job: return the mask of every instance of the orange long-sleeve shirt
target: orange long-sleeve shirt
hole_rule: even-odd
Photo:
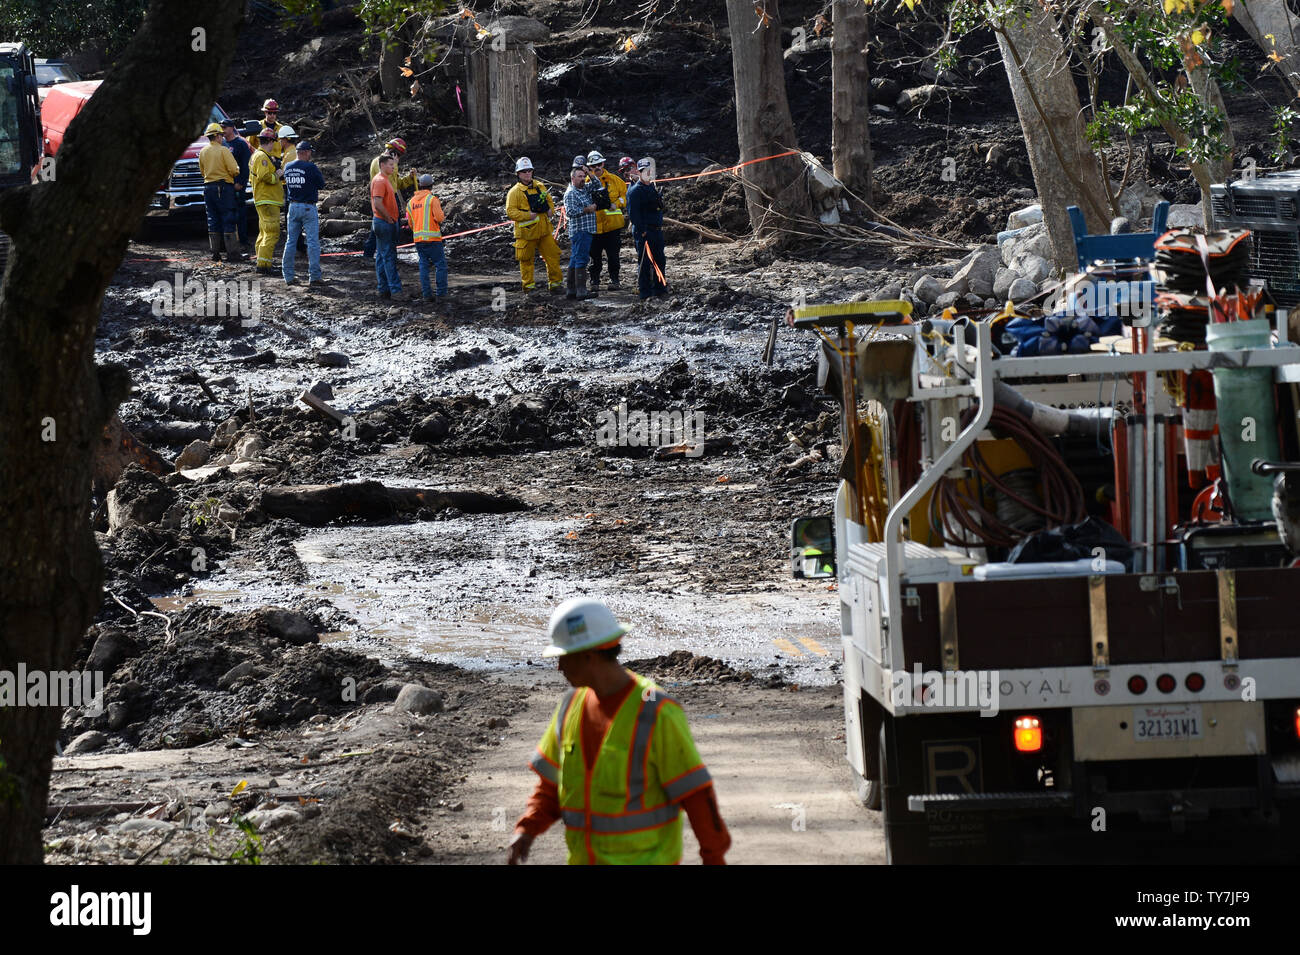
[[[713,786],[711,781],[702,788],[684,797],[681,801],[700,846],[702,862],[707,865],[725,865],[724,855],[732,843],[719,811]],[[584,761],[588,770],[593,768],[596,756],[618,710],[636,684],[630,680],[625,689],[602,699],[594,692],[586,695],[581,728]],[[527,804],[525,812],[516,823],[515,831],[538,836],[561,818],[557,784],[539,777],[537,785]]]

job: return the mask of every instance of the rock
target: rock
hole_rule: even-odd
[[[988,148],[984,158],[984,163],[987,165],[997,166],[1004,162],[1009,152],[1007,148],[1001,144],[994,144]],[[1008,226],[1008,228],[1016,228],[1019,226]]]
[[[932,305],[943,291],[943,285],[932,276],[925,275],[917,280],[912,290],[913,295],[919,300]]]
[[[131,818],[117,826],[117,832],[122,833],[145,832],[156,832],[167,831],[175,828],[173,823],[161,819],[141,818]]]
[[[207,463],[211,455],[210,445],[205,440],[195,440],[186,446],[176,460],[175,465],[177,471],[203,466]]]
[[[230,811],[230,804],[224,800],[217,802],[211,803],[203,809],[202,816],[206,822],[211,823],[215,821]]]
[[[223,450],[228,446],[242,426],[243,422],[239,418],[231,417],[222,422],[216,429],[210,442],[210,447],[214,449]]]
[[[439,692],[418,684],[405,684],[396,698],[395,709],[400,712],[410,712],[419,715],[442,712],[444,699],[443,694]]]
[[[331,384],[323,380],[316,380],[308,387],[307,392],[323,401],[332,401],[334,396]]]
[[[109,703],[106,709],[106,725],[110,732],[118,732],[128,725],[130,713],[128,707],[120,702]]]
[[[107,494],[107,512],[110,535],[131,524],[148,525],[159,523],[166,512],[177,500],[176,492],[165,484],[159,477],[135,465],[126,468],[113,489]]]
[[[370,686],[363,692],[361,703],[366,704],[389,702],[396,700],[404,684],[394,681],[385,681]]]
[[[865,300],[870,301],[897,301],[902,293],[902,285],[899,283],[893,283],[882,287],[873,293]]]
[[[936,309],[941,310],[955,305],[961,297],[963,293],[955,292],[946,292],[938,296],[933,303]]]
[[[1205,227],[1203,208],[1200,202],[1195,204],[1175,204],[1171,205],[1168,216],[1167,225],[1168,229],[1183,228]]]
[[[1154,188],[1144,181],[1136,181],[1128,185],[1118,197],[1119,212],[1122,216],[1135,222],[1151,218],[1156,204],[1164,199]],[[1117,188],[1120,183],[1114,182],[1112,187]]]
[[[1017,303],[1022,302],[1038,294],[1038,286],[1033,282],[1024,278],[1017,278],[1011,285],[1007,294],[1008,298]]]
[[[320,223],[320,237],[340,237],[369,228],[369,221],[334,218],[325,220]]]
[[[412,442],[426,444],[439,442],[450,433],[450,424],[446,416],[440,413],[434,413],[422,419],[412,427],[409,437]]]
[[[1112,218],[1109,229],[1109,234],[1113,235],[1130,234],[1134,232],[1133,224],[1129,219],[1123,216]]]
[[[967,261],[943,287],[944,292],[973,293],[983,298],[992,293],[995,271],[1000,263],[999,254],[995,247],[988,247],[977,250],[969,256]]]
[[[121,630],[114,628],[105,628],[97,637],[87,660],[87,669],[111,675],[123,661],[134,655],[135,649],[133,641]]]
[[[1043,221],[1041,204],[1036,203],[1014,211],[1008,215],[1007,230],[1017,230]]]
[[[254,612],[271,635],[294,645],[304,645],[318,642],[316,627],[312,620],[303,614],[279,607],[266,607]]]
[[[334,367],[339,368],[346,367],[350,364],[350,360],[348,356],[339,352],[315,352],[312,358],[313,362],[324,367]]]
[[[539,20],[521,15],[500,16],[488,24],[488,32],[494,36],[502,36],[507,45],[521,45],[527,43],[539,43],[548,41],[551,37],[551,30]]]
[[[244,677],[253,673],[255,664],[251,661],[245,661],[238,664],[229,670],[219,678],[217,684],[219,689],[229,689],[231,685]]]
[[[1000,301],[1005,301],[1008,291],[1015,280],[1019,277],[1014,270],[1006,267],[1001,267],[996,270],[993,286],[993,296]]]
[[[896,104],[899,109],[907,111],[927,105],[939,88],[935,83],[927,85],[905,89],[899,94]]]
[[[999,242],[999,249],[1003,265],[1015,268],[1017,260],[1030,255],[1036,255],[1048,259],[1052,256],[1051,242],[1044,223],[1038,222],[1026,227],[1016,235],[1006,237]]]
[[[220,504],[217,510],[216,516],[217,520],[233,526],[239,522],[242,516],[242,512],[237,508],[228,504]]]
[[[300,822],[303,818],[302,814],[294,809],[284,808],[275,808],[273,809],[256,809],[246,814],[244,818],[257,829],[259,833]]]
[[[962,304],[968,308],[972,308],[976,309],[984,307],[984,297],[974,292],[967,292],[961,299]]]
[[[75,737],[64,751],[64,755],[78,755],[90,753],[100,749],[107,744],[107,738],[105,734],[96,730],[92,730]]]
[[[883,104],[876,103],[871,105],[871,111],[876,114],[885,117],[890,117],[894,116],[895,112],[893,109]]]
[[[234,450],[237,460],[246,461],[255,461],[267,446],[267,438],[259,432],[253,432],[239,439]]]
[[[1030,255],[1017,261],[1015,268],[1019,275],[1038,285],[1042,284],[1053,272],[1052,264],[1044,257],[1037,255]]]

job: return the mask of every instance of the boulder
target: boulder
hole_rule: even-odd
[[[936,298],[933,304],[938,311],[955,305],[962,296],[960,292],[953,291],[941,294]]]
[[[998,250],[991,246],[977,250],[969,256],[966,262],[943,287],[943,292],[973,293],[985,297],[992,293],[996,269],[1000,263]]]
[[[300,822],[304,817],[298,810],[280,807],[281,808],[256,809],[249,812],[243,817],[256,828],[259,833]]]
[[[1040,222],[1029,225],[1014,235],[1005,237],[998,243],[1003,264],[1015,268],[1017,260],[1030,255],[1036,255],[1050,260],[1052,256],[1051,242],[1044,223]]]
[[[927,85],[905,89],[899,94],[896,104],[899,109],[906,111],[919,108],[927,104],[938,90],[938,86],[934,84]]]
[[[1201,202],[1194,204],[1173,204],[1170,208],[1167,223],[1168,229],[1183,228],[1205,227],[1205,223],[1203,210]]]
[[[1017,278],[1011,285],[1006,296],[1014,302],[1022,302],[1038,294],[1038,286],[1033,282],[1024,278]]]
[[[131,524],[148,525],[157,524],[177,499],[176,492],[165,484],[159,477],[133,464],[124,470],[116,485],[108,494],[106,500],[110,535]]]
[[[1040,204],[1036,203],[1014,211],[1008,215],[1007,230],[1017,230],[1038,223],[1042,222],[1042,209]]]
[[[321,237],[341,237],[363,229],[369,229],[369,222],[362,220],[356,220],[335,218],[322,221],[319,228]]]
[[[1038,285],[1042,284],[1053,272],[1053,266],[1049,260],[1039,255],[1029,255],[1016,261],[1014,269],[1022,277]]]
[[[250,675],[254,672],[254,663],[247,660],[236,665],[221,676],[218,680],[217,684],[219,689],[229,689],[234,683],[243,678]]]
[[[1012,284],[1019,276],[1012,268],[1002,267],[997,269],[994,280],[993,289],[993,296],[1000,301],[1005,301],[1009,290]]]
[[[420,420],[420,421],[412,427],[409,437],[412,442],[426,444],[439,442],[450,433],[450,424],[445,415],[436,412]]]
[[[114,628],[106,628],[98,634],[87,661],[87,670],[102,672],[107,675],[111,675],[123,661],[133,656],[136,651],[134,643],[122,630]]]
[[[873,94],[871,99],[882,101],[896,101],[901,89],[900,84],[894,79],[887,77],[875,77],[870,80],[870,84]]]
[[[102,748],[107,742],[107,738],[103,732],[92,730],[81,734],[74,739],[64,751],[64,755],[78,755],[93,752]]]
[[[319,351],[313,354],[312,360],[317,364],[326,367],[333,367],[340,368],[349,366],[350,360],[348,356],[339,352],[333,352]]]
[[[330,383],[323,380],[317,380],[312,382],[306,392],[325,402],[333,400],[334,395]]]
[[[912,292],[916,299],[927,304],[933,304],[939,295],[943,293],[943,285],[932,276],[925,275],[918,279],[913,287]]]
[[[1112,218],[1109,229],[1109,234],[1113,235],[1130,234],[1135,231],[1132,222],[1129,218],[1122,216]]]
[[[237,441],[234,449],[237,460],[246,461],[253,461],[257,459],[267,446],[267,438],[259,432],[252,432]]]
[[[420,715],[426,715],[443,711],[444,694],[418,684],[406,684],[398,694],[395,704],[395,710],[399,712],[408,712]]]
[[[239,418],[231,417],[222,422],[216,429],[209,443],[211,449],[223,450],[227,448],[244,423]]]
[[[1153,187],[1144,181],[1139,180],[1128,185],[1118,197],[1119,213],[1124,217],[1135,222],[1151,218],[1156,204],[1164,199]],[[1119,183],[1115,182],[1112,187],[1117,188]]]
[[[294,645],[304,645],[318,642],[316,626],[308,616],[280,607],[267,607],[255,612],[257,616],[271,635]]]
[[[211,455],[211,449],[208,441],[196,440],[186,446],[176,460],[175,465],[177,471],[185,470],[196,467],[201,467],[207,463]]]

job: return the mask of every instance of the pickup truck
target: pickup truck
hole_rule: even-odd
[[[840,397],[844,465],[832,515],[799,517],[792,525],[792,575],[834,580],[840,608],[847,755],[864,805],[882,811],[887,860],[896,864],[1187,858],[1176,853],[1230,847],[1241,862],[1300,852],[1300,637],[1295,600],[1300,587],[1293,532],[1282,520],[1245,520],[1229,510],[1213,519],[1191,507],[1177,403],[1163,387],[1182,372],[1251,373],[1265,408],[1281,402],[1276,422],[1284,461],[1246,463],[1258,475],[1299,471],[1292,382],[1300,381],[1300,348],[1289,341],[1285,312],[1254,320],[1265,344],[1208,350],[1155,350],[1135,333],[1132,350],[1028,358],[994,350],[991,321],[911,323],[908,302],[794,308],[787,321],[820,332],[825,388]],[[992,531],[1035,516],[1016,502],[1043,504],[1069,482],[1072,473],[1083,493],[1073,498],[1103,535],[1078,558],[1015,562]]]
[[[0,43],[0,189],[29,184],[39,168],[41,153],[38,93],[34,57],[23,43]],[[9,239],[0,232],[0,275],[7,261]]]
[[[204,212],[203,182],[198,163],[198,153],[208,142],[201,136],[189,145],[173,167],[171,175],[156,193],[147,212],[148,216],[201,216]],[[46,156],[56,154],[72,121],[99,86],[100,81],[81,81],[60,84],[46,88],[41,108],[41,115],[44,131],[44,145]],[[214,105],[205,124],[225,120],[228,114],[218,105]],[[245,204],[250,207],[252,202],[251,186],[245,189]]]

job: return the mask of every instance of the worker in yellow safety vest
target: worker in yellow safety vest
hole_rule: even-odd
[[[696,748],[682,708],[650,680],[624,668],[617,661],[621,639],[628,629],[599,601],[574,597],[559,606],[550,619],[550,644],[542,656],[558,657],[559,669],[573,687],[556,708],[530,764],[540,779],[509,848],[508,863],[525,862],[534,839],[556,821],[563,820],[569,864],[677,864],[683,853],[681,810],[686,809],[706,864],[721,864],[731,841],[717,807],[712,780]]]
[[[252,184],[254,204],[258,215],[259,231],[255,246],[257,272],[264,274],[275,274],[272,266],[275,247],[280,233],[280,217],[285,201],[284,185],[280,175],[281,162],[272,152],[272,144],[276,142],[277,132],[265,126],[259,133],[260,144],[250,161],[250,180]],[[293,135],[293,130],[287,126],[282,126],[278,135],[283,136],[286,130]]]
[[[522,286],[526,293],[534,290],[534,258],[540,253],[546,266],[549,292],[560,295],[563,287],[559,247],[553,236],[550,215],[555,212],[555,204],[544,183],[534,179],[534,167],[529,157],[520,157],[515,166],[517,181],[508,192],[506,200],[506,215],[514,224],[515,251],[520,270]]]
[[[619,289],[621,231],[626,227],[625,209],[628,185],[621,177],[607,170],[605,157],[596,149],[587,155],[588,181],[593,187],[592,193],[597,209],[596,214],[597,230],[591,246],[589,272],[591,283],[589,297],[598,298],[602,259],[607,261],[610,288]]]

